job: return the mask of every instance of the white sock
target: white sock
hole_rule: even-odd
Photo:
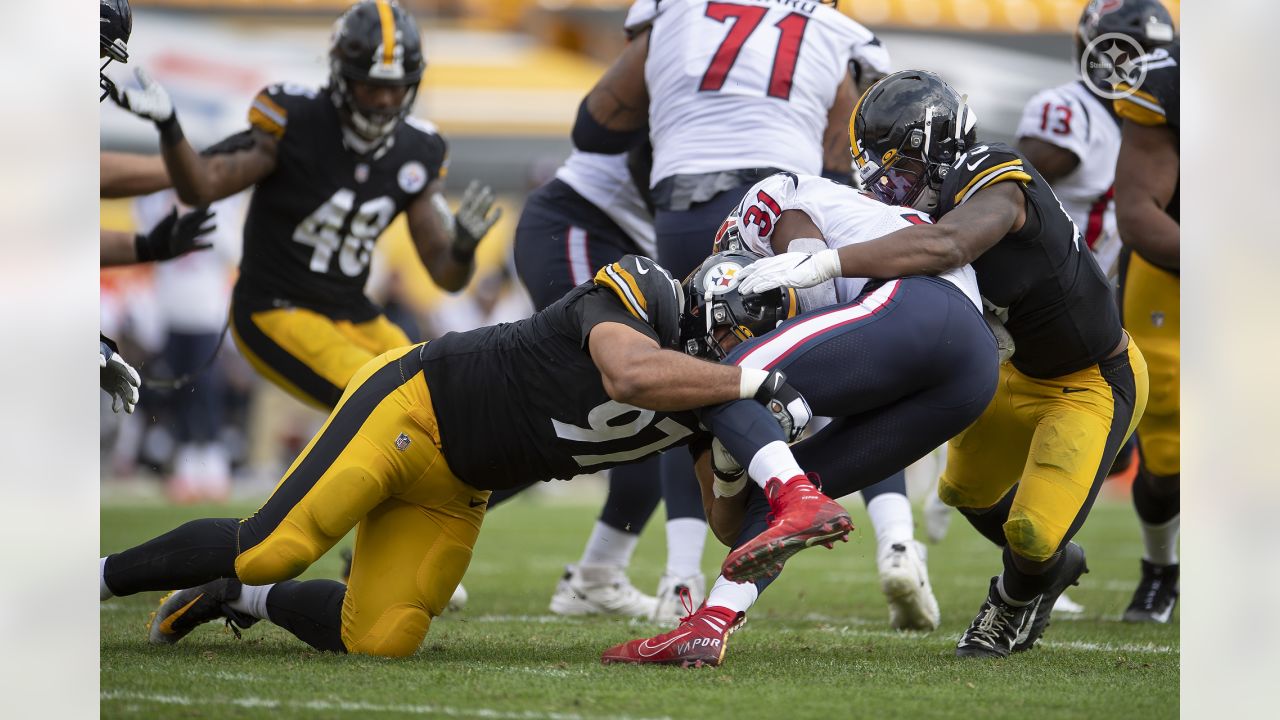
[[[885,493],[875,496],[867,505],[867,510],[876,535],[877,544],[880,551],[884,551],[895,543],[907,544],[914,539],[914,533],[912,509],[907,496],[897,493]]]
[[[666,522],[667,548],[666,574],[679,577],[701,574],[701,560],[706,539],[707,525],[705,521],[692,518],[677,518]]]
[[[100,560],[100,600],[104,601],[115,596],[108,587],[105,581],[105,566],[106,558],[102,557]]]
[[[754,583],[736,583],[719,576],[715,582],[705,602],[707,607],[716,606],[724,607],[736,612],[746,612],[752,607],[759,595],[759,591]]]
[[[1174,516],[1171,520],[1159,525],[1141,523],[1145,549],[1145,559],[1154,564],[1164,566],[1175,564],[1179,562],[1177,549],[1180,526],[1180,516]]]
[[[274,584],[260,586],[242,585],[241,591],[238,598],[227,603],[229,608],[256,618],[270,621],[267,610],[267,597]]]
[[[782,441],[773,441],[760,448],[750,461],[748,467],[749,476],[763,489],[770,479],[777,478],[784,483],[798,476],[803,477],[804,473],[799,466],[786,443]]]
[[[624,568],[628,566],[638,541],[638,535],[616,529],[603,522],[597,521],[589,538],[580,561],[581,565],[610,565]]]

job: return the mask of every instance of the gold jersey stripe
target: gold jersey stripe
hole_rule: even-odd
[[[1010,161],[996,165],[983,171],[972,178],[967,185],[958,192],[955,196],[953,202],[959,204],[969,191],[983,181],[987,177],[1006,169],[1022,170],[1022,163],[1020,159],[1015,159]]]
[[[1132,94],[1114,101],[1114,106],[1117,114],[1124,118],[1145,126],[1162,126],[1168,123],[1164,109],[1156,98],[1150,94],[1140,90],[1135,90],[1126,84],[1121,83],[1116,86],[1116,90],[1122,92],[1131,92]]]
[[[260,92],[254,99],[255,104],[261,103],[264,111],[274,115],[280,124],[284,124],[287,117],[287,111],[277,103],[265,92]]]
[[[382,63],[387,66],[394,62],[395,39],[395,22],[393,12],[389,3],[385,0],[377,0],[377,6],[379,14],[383,45]]]
[[[596,274],[594,281],[597,285],[607,287],[617,295],[629,312],[642,321],[648,324],[647,303],[632,275],[617,262],[604,267]]]
[[[249,114],[249,121],[252,126],[264,131],[276,138],[278,140],[282,138],[285,131],[283,126],[269,117],[257,107],[251,107]]]

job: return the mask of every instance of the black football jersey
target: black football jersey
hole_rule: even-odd
[[[440,432],[443,454],[456,477],[479,489],[503,489],[539,480],[565,479],[623,464],[692,440],[701,435],[693,412],[653,412],[610,399],[586,345],[590,332],[599,323],[614,322],[636,329],[670,349],[678,344],[680,288],[664,270],[650,259],[629,254],[598,272],[593,281],[580,285],[556,302],[528,319],[444,336],[423,346],[423,366]]]
[[[1083,369],[1106,358],[1122,339],[1121,323],[1111,286],[1087,247],[1081,233],[1040,174],[1016,150],[1004,144],[992,143],[976,146],[960,157],[950,168],[940,190],[939,217],[962,204],[982,189],[1006,181],[1018,183],[1026,199],[1027,218],[1021,230],[1007,235],[972,262],[983,297],[998,308],[1007,309],[1006,326],[1017,346],[1011,363],[1022,373],[1037,378],[1053,378]]]
[[[366,157],[345,148],[339,114],[327,92],[289,84],[269,86],[256,96],[248,114],[251,125],[279,139],[276,169],[255,187],[246,218],[238,294],[310,308],[331,317],[361,321],[373,318],[379,310],[363,295],[375,242],[394,218],[433,180],[446,174],[446,144],[430,124],[411,118],[399,124],[385,150]]]
[[[1132,92],[1128,96],[1115,100],[1114,105],[1117,113],[1123,118],[1147,126],[1167,126],[1177,136],[1180,131],[1180,42],[1158,49],[1139,60],[1141,83],[1135,88],[1123,83],[1117,85],[1117,90]],[[1176,221],[1180,218],[1180,182],[1165,211]]]

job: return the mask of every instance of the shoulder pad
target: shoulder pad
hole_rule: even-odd
[[[1134,87],[1122,82],[1116,85],[1116,91],[1131,93],[1116,100],[1114,104],[1117,114],[1126,119],[1147,126],[1177,125],[1180,96],[1180,46],[1175,44],[1167,48],[1160,48],[1142,57],[1139,61],[1140,67],[1145,71],[1140,84]]]
[[[313,100],[319,95],[315,88],[291,83],[269,85],[255,96],[248,113],[248,118],[251,126],[267,133],[279,140],[284,136],[287,126],[289,111],[296,108],[302,103]]]
[[[940,190],[939,215],[957,207],[982,189],[1003,181],[1030,182],[1032,178],[1022,156],[1013,148],[1002,143],[977,144],[958,158],[949,169]]]
[[[682,292],[679,285],[664,268],[650,258],[628,254],[613,263],[601,268],[594,277],[594,284],[608,289],[616,296],[627,311],[642,322],[654,328],[663,347],[675,347],[679,337],[679,319],[683,302]]]

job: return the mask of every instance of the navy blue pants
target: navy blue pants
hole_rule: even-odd
[[[825,494],[837,499],[897,473],[956,435],[979,417],[995,393],[998,376],[998,357],[994,338],[975,306],[951,283],[931,277],[910,277],[874,287],[850,303],[807,313],[784,323],[777,330],[736,347],[725,361],[747,367],[783,370],[789,383],[806,398],[815,414],[834,418],[827,427],[792,448],[800,467],[819,474]],[[737,546],[766,529],[769,506],[762,493],[754,486]],[[721,416],[737,405],[739,415],[758,412],[752,405],[740,400],[703,415],[715,432],[719,423],[735,420]],[[736,457],[751,457],[757,447],[736,447],[741,439],[717,434]]]
[[[514,248],[517,273],[539,311],[558,300],[572,288],[591,279],[599,268],[620,259],[623,255],[640,253],[633,240],[604,213],[562,181],[554,179],[533,192],[527,200],[517,226]],[[621,531],[639,535],[661,500],[660,462],[658,457],[653,457],[612,469],[609,474],[609,490],[600,517],[601,522]],[[493,492],[488,502],[491,509],[529,487],[531,483],[521,487]]]
[[[171,401],[175,417],[175,437],[179,443],[208,443],[217,439],[224,422],[225,383],[215,364],[208,361],[217,350],[221,332],[195,333],[171,331],[163,351],[164,357],[174,377],[195,372],[205,365],[185,386],[172,392]]]

